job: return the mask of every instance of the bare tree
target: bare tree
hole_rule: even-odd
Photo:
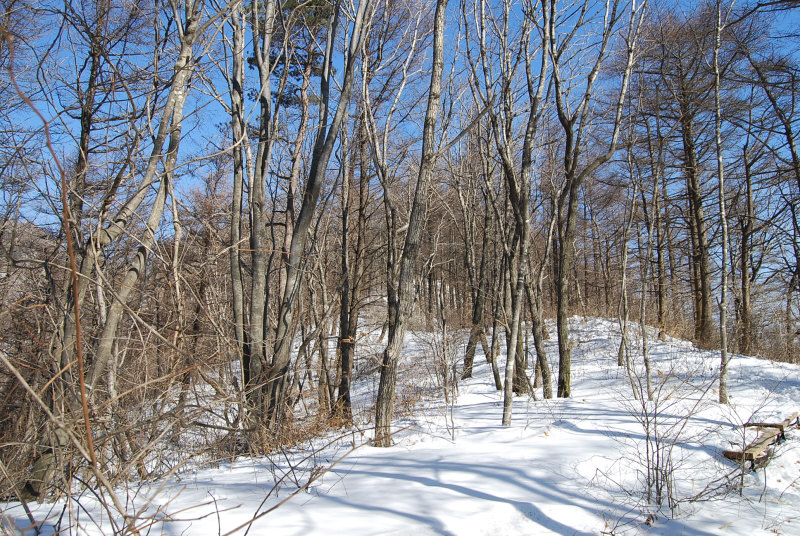
[[[569,279],[572,268],[580,188],[584,181],[613,156],[620,128],[625,99],[637,49],[637,38],[646,11],[647,1],[630,3],[626,28],[621,37],[624,42],[625,65],[616,100],[610,110],[611,133],[605,152],[584,157],[586,139],[592,120],[595,86],[599,73],[610,52],[611,41],[625,17],[622,2],[609,0],[597,12],[589,2],[582,3],[575,17],[564,17],[557,2],[550,0],[551,9],[548,51],[552,62],[555,106],[559,122],[564,133],[564,183],[557,202],[558,216],[556,248],[557,306],[557,327],[559,354],[558,397],[569,397],[571,393],[571,350],[568,331]],[[581,29],[592,22],[600,27],[598,41],[588,46],[576,41]],[[572,78],[567,78],[567,65],[578,55],[583,58],[592,57],[588,72],[572,74]]]
[[[390,266],[387,274],[390,290],[394,276],[397,228],[390,224],[394,209],[391,188],[393,170],[400,166],[394,163],[393,146],[403,147],[404,143],[396,139],[398,120],[408,88],[421,73],[421,60],[418,53],[428,35],[423,30],[425,10],[418,10],[414,3],[377,2],[368,26],[363,52],[359,108],[355,117],[355,143],[351,144],[349,152],[352,161],[347,176],[343,177],[342,208],[342,266],[340,326],[340,378],[336,409],[339,417],[348,421],[352,418],[350,394],[358,318],[363,305],[369,270],[380,257],[368,231],[372,213],[370,183],[374,175],[384,188],[383,204],[386,210],[388,241],[386,248],[387,260]],[[350,211],[356,199],[355,222],[351,225]],[[355,183],[356,170],[359,177]],[[350,242],[354,235],[355,243]]]
[[[414,276],[422,233],[426,199],[431,175],[436,161],[436,128],[441,100],[442,80],[444,65],[444,39],[446,0],[437,0],[433,24],[433,49],[431,74],[423,132],[422,149],[416,186],[402,250],[395,294],[389,294],[389,320],[387,345],[383,354],[380,380],[376,408],[375,446],[391,446],[391,421],[393,415],[398,363],[404,340],[406,325],[413,306]]]
[[[478,57],[474,60],[469,56],[472,74],[481,105],[487,108],[492,138],[499,160],[505,188],[513,216],[513,234],[506,236],[503,243],[510,273],[510,313],[507,320],[507,344],[508,356],[505,374],[503,425],[510,426],[513,391],[527,392],[529,388],[524,365],[524,354],[518,351],[523,337],[521,331],[527,275],[531,220],[530,209],[532,167],[534,159],[534,144],[543,108],[549,62],[546,46],[549,40],[551,6],[543,1],[540,26],[543,30],[536,43],[533,38],[535,4],[531,3],[523,9],[526,16],[519,30],[512,28],[512,2],[505,2],[496,15],[485,2],[480,2],[475,9]],[[520,165],[516,165],[514,121],[517,115],[514,81],[519,70],[525,70],[524,88],[527,117],[523,130]],[[532,66],[538,53],[538,66]],[[489,44],[490,38],[497,43]]]
[[[722,232],[721,241],[722,258],[721,263],[721,281],[719,306],[720,338],[720,356],[721,360],[719,378],[719,403],[728,404],[727,379],[728,356],[727,349],[728,342],[727,335],[728,279],[727,274],[728,252],[728,229],[726,203],[724,155],[722,141],[721,71],[720,62],[721,35],[725,28],[729,10],[724,13],[722,3],[717,0],[715,12],[713,60],[714,86],[715,142],[717,154],[718,193],[719,211]]]
[[[286,268],[286,283],[282,290],[272,360],[264,378],[269,395],[267,417],[271,430],[275,431],[283,416],[283,401],[286,373],[289,367],[291,344],[295,331],[294,318],[304,265],[304,254],[309,238],[309,233],[318,202],[328,163],[349,105],[355,76],[356,63],[359,56],[364,28],[364,19],[370,5],[370,0],[365,0],[359,3],[355,17],[348,30],[349,38],[345,54],[344,71],[339,99],[334,112],[330,99],[331,79],[333,72],[334,50],[334,40],[338,32],[340,17],[344,17],[343,6],[337,3],[328,34],[320,90],[321,95],[319,117],[319,124],[300,210],[293,231]]]
[[[488,145],[473,133],[474,143],[469,143],[460,169],[453,172],[455,187],[459,204],[462,226],[459,230],[464,244],[464,260],[469,280],[472,309],[470,333],[465,350],[462,379],[471,378],[477,344],[482,342],[487,359],[491,359],[485,333],[484,318],[488,288],[489,262],[489,236],[492,228],[493,212],[483,190],[481,176],[491,175],[491,164],[487,152]],[[483,225],[479,223],[480,212],[477,207],[483,207]],[[479,229],[483,230],[484,239],[478,244]]]

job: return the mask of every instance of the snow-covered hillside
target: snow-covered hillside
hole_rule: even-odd
[[[777,421],[800,408],[800,368],[734,355],[729,375],[730,407],[716,404],[715,378],[720,354],[696,350],[687,342],[649,340],[653,371],[654,403],[633,400],[630,377],[616,363],[620,335],[615,321],[572,319],[573,355],[573,395],[571,399],[536,400],[526,396],[515,399],[512,427],[501,427],[502,402],[482,353],[476,357],[475,377],[459,384],[454,403],[448,404],[435,388],[426,389],[416,410],[398,421],[394,447],[383,450],[369,446],[370,429],[349,430],[311,447],[265,459],[249,459],[179,474],[168,482],[133,486],[127,492],[129,512],[141,515],[141,534],[245,534],[308,535],[410,534],[415,535],[588,535],[607,534],[712,535],[800,534],[800,430],[787,431],[787,441],[774,448],[766,467],[743,473],[720,453],[755,437],[752,429],[744,437],[741,424],[750,420]],[[111,533],[113,523],[88,492],[68,506],[79,525],[72,533]],[[19,503],[0,505],[2,529],[12,534],[30,524]],[[64,504],[31,504],[32,516],[43,522],[41,534],[53,533]],[[425,336],[409,336],[406,354],[410,365],[424,362]],[[631,330],[633,372],[642,374],[638,327]],[[372,404],[370,377],[363,379],[361,405]],[[554,340],[547,346],[554,373],[558,367]],[[658,469],[672,470],[668,478]]]

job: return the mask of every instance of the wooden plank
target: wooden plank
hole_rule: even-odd
[[[769,428],[776,428],[782,431],[796,423],[800,414],[799,412],[795,412],[780,423],[771,423],[749,422],[744,424],[744,427]]]
[[[777,428],[773,428],[763,432],[751,443],[743,450],[726,450],[722,452],[723,456],[729,459],[737,461],[752,461],[767,449],[776,439],[781,434],[781,429]]]
[[[761,433],[754,443],[746,449],[745,453],[748,454],[752,453],[753,458],[757,457],[762,452],[771,444],[772,444],[780,433],[780,429],[770,429]]]

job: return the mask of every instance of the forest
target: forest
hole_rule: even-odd
[[[418,329],[436,335],[431,352],[457,339],[457,359],[441,359],[436,374],[449,385],[470,377],[478,354],[490,362],[505,427],[511,424],[514,397],[570,398],[573,348],[567,320],[577,314],[653,326],[661,337],[680,336],[719,354],[718,402],[727,402],[726,367],[732,353],[800,364],[800,146],[800,3],[794,0],[680,2],[637,0],[0,0],[0,465],[0,500],[44,499],[84,486],[111,489],[126,481],[163,479],[191,461],[271,453],[323,431],[361,425],[377,447],[392,445],[393,421],[406,402],[397,369],[406,334]],[[351,385],[365,374],[380,375],[374,403],[365,415],[353,412]],[[378,327],[381,350],[368,353],[358,351],[369,324]],[[630,343],[622,336],[617,366],[630,367]],[[545,342],[557,341],[558,367],[548,364]]]

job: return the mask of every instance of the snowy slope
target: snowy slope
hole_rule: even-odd
[[[573,323],[573,398],[537,402],[528,396],[515,398],[512,427],[501,427],[501,394],[495,391],[490,368],[479,351],[474,378],[461,383],[455,404],[449,405],[430,388],[414,414],[398,421],[395,447],[381,450],[365,444],[372,431],[352,430],[281,458],[247,460],[184,473],[165,483],[130,487],[128,509],[141,515],[142,534],[244,534],[250,522],[249,534],[309,535],[411,534],[416,535],[568,535],[627,534],[746,535],[771,534],[800,535],[800,430],[788,432],[789,440],[776,448],[766,468],[740,475],[736,465],[722,458],[720,451],[753,437],[754,431],[743,437],[739,424],[751,420],[781,420],[783,415],[800,409],[800,375],[797,367],[734,355],[730,368],[731,407],[716,405],[715,374],[719,364],[719,353],[698,351],[686,342],[649,340],[656,403],[633,401],[630,379],[616,364],[620,330],[614,321],[575,319]],[[646,425],[664,436],[663,442],[649,446],[666,446],[675,479],[660,506],[646,496]],[[96,534],[112,532],[108,517],[88,493],[71,505],[81,533]],[[45,521],[43,534],[51,533],[63,505],[31,505],[35,518]],[[3,525],[28,526],[27,518],[18,504],[0,505]],[[426,347],[412,335],[406,350],[411,364],[423,362]],[[638,329],[632,329],[632,361],[636,373],[643,374],[637,342]],[[362,403],[366,409],[371,403],[373,378],[363,383]],[[547,343],[554,375],[557,369],[555,341]],[[742,495],[729,484],[744,482]],[[278,508],[252,521],[258,515],[285,500]],[[314,474],[317,479],[292,496]],[[669,508],[667,494],[678,501]]]

